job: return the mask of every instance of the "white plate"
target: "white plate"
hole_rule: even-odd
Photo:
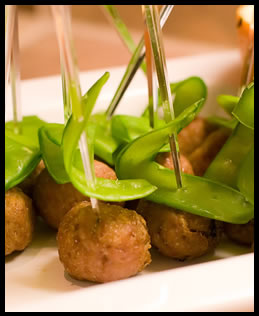
[[[152,250],[152,263],[139,275],[128,279],[104,284],[95,284],[88,282],[79,282],[72,279],[66,274],[58,258],[55,236],[44,224],[39,223],[37,232],[33,242],[24,252],[6,257],[5,296],[6,312],[51,312],[73,312],[113,312],[202,311],[253,311],[254,287],[254,254],[247,249],[228,242],[223,242],[214,252],[199,259],[182,263],[159,255],[156,251]],[[218,109],[215,99],[219,93],[236,93],[240,76],[240,60],[238,51],[225,51],[207,55],[168,60],[168,66],[170,81],[180,80],[192,75],[201,76],[208,86],[209,97],[202,114],[215,113]],[[23,115],[36,114],[42,118],[54,122],[63,122],[61,82],[58,76],[22,82]],[[147,85],[144,75],[139,71],[124,97],[117,112],[118,113],[140,114],[147,102]],[[124,71],[124,67],[109,69],[111,77],[103,89],[95,110],[105,109],[108,105]],[[98,70],[80,74],[81,86],[84,93],[106,70]],[[10,119],[12,114],[9,99],[9,103],[6,110],[6,120]]]

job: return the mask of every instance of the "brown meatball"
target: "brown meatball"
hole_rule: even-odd
[[[54,180],[49,174],[45,168],[41,173],[37,179],[34,189],[33,198],[36,207],[40,214],[44,219],[52,228],[57,229],[62,219],[67,212],[77,203],[83,201],[89,201],[89,198],[80,193],[71,183],[61,184],[57,184]],[[100,178],[117,179],[116,175],[113,169],[101,162],[95,160],[95,168],[96,176]]]
[[[254,241],[254,220],[250,220],[247,224],[238,224],[224,223],[224,231],[228,238],[237,243],[243,245],[252,246],[252,245]]]
[[[220,223],[210,219],[171,208],[164,205],[160,205],[146,200],[141,200],[136,211],[143,216],[147,223],[152,245],[156,247],[163,255],[180,260],[190,259],[199,257],[214,249],[218,243],[221,235]]]
[[[169,152],[167,153],[159,153],[156,157],[156,161],[160,164],[169,169],[174,170],[174,167],[171,153]],[[192,166],[188,159],[183,155],[181,153],[180,158],[181,171],[184,173],[191,174],[193,175],[194,174]]]
[[[150,244],[150,240],[144,219],[134,211],[129,210],[116,205],[99,203],[99,213],[93,210],[89,202],[82,202],[78,204],[66,214],[60,225],[57,236],[59,255],[61,261],[69,274],[76,279],[98,282],[107,282],[126,278],[135,275],[144,269],[151,261],[151,257],[149,252]]]
[[[203,143],[194,151],[188,157],[191,164],[193,168],[195,175],[202,176],[205,172],[220,150],[230,135],[231,131],[229,129],[225,128],[220,128],[210,133]]]
[[[35,220],[35,216],[33,208],[31,199],[26,195],[18,188],[12,188],[5,193],[5,256],[10,254],[15,251],[19,251],[23,250],[28,246],[32,239],[34,228]]]
[[[29,196],[32,197],[34,185],[35,185],[37,177],[38,177],[41,172],[45,167],[43,160],[42,159],[30,176],[26,178],[23,182],[18,185],[19,189],[20,187],[24,193]]]
[[[200,117],[196,117],[190,124],[181,130],[181,131],[178,135],[178,140],[180,152],[182,154],[189,158],[188,156],[198,147],[199,147],[210,133],[217,128],[217,126],[213,124],[212,124],[205,119]]]

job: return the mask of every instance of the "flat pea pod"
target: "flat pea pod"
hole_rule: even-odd
[[[20,124],[22,130],[22,134],[18,134],[14,132],[14,125],[13,121],[6,122],[5,125],[5,190],[9,189],[25,180],[33,171],[36,167],[40,161],[41,155],[38,138],[38,129],[43,126],[47,123],[36,116],[25,116]]]
[[[127,115],[115,115],[114,117],[113,115],[111,122],[111,126],[112,136],[117,139],[120,143],[128,143],[132,141],[142,135],[152,130],[150,126],[149,118],[145,117],[139,117]],[[155,125],[157,128],[161,127],[165,125],[165,121],[160,119],[159,120],[157,116],[155,119]]]
[[[39,141],[43,160],[46,168],[53,179],[59,184],[64,184],[70,182],[69,177],[65,169],[63,156],[63,152],[61,146],[64,128],[64,124],[49,124],[39,129]]]
[[[5,189],[6,191],[17,185],[27,178],[33,171],[39,163],[41,158],[41,154],[39,148],[31,146],[26,145],[20,142],[15,141],[13,137],[10,137],[10,133],[6,132],[5,135]]]
[[[217,98],[217,103],[223,108],[226,113],[232,116],[232,112],[238,103],[240,98],[236,96],[228,95],[219,95]]]
[[[251,129],[254,129],[254,82],[252,82],[244,90],[238,103],[233,110],[232,114],[235,116],[240,123]]]
[[[118,156],[115,165],[117,175],[120,179],[129,178],[141,177],[159,188],[145,199],[198,215],[227,222],[235,223],[239,224],[248,222],[253,216],[254,208],[245,198],[241,193],[225,185],[200,177],[182,174],[183,188],[179,189],[177,187],[174,171],[168,169],[158,164],[153,160],[159,150],[165,143],[171,133],[177,132],[191,121],[199,111],[203,101],[200,101],[189,107],[174,120],[169,124],[159,129],[150,132],[138,138],[123,149]]]
[[[250,203],[254,204],[254,148],[252,148],[245,158],[241,164],[239,171],[237,182],[237,186],[242,193],[246,196]]]
[[[121,181],[117,180],[112,180],[97,178],[94,186],[86,180],[82,162],[79,158],[80,156],[78,153],[77,148],[80,137],[85,128],[90,115],[101,89],[108,79],[108,75],[106,72],[89,90],[87,93],[88,96],[84,103],[85,109],[83,120],[77,119],[72,115],[67,124],[64,131],[62,141],[62,145],[64,160],[64,166],[72,184],[84,195],[106,201],[120,201],[138,199],[147,196],[156,190],[156,187],[147,181],[142,179],[126,180]]]
[[[22,121],[20,124],[19,122],[22,132],[21,134],[14,133],[14,123],[15,122],[11,121],[5,123],[5,130],[10,132],[9,137],[11,137],[15,140],[24,144],[29,145],[27,146],[39,147],[38,132],[39,128],[40,128],[46,124],[47,123],[39,118],[40,117],[34,116],[24,116]]]
[[[88,125],[90,129],[95,129],[94,148],[95,155],[110,165],[114,167],[114,159],[113,157],[120,144],[120,142],[112,136],[111,127],[111,120],[108,120],[105,113],[97,113],[90,116]],[[84,95],[83,100],[84,104],[85,97]]]
[[[237,188],[237,176],[240,164],[244,158],[248,153],[254,145],[254,134],[252,130],[243,125],[239,123],[233,131],[232,133],[215,158],[209,166],[204,175],[204,177],[220,182],[232,187]]]
[[[94,149],[95,155],[100,158],[107,163],[112,166],[114,166],[114,160],[113,156],[120,144],[120,142],[112,136],[110,125],[111,123],[107,121],[106,126],[97,124],[90,121],[89,124],[89,128],[95,128]]]
[[[203,98],[206,100],[207,96],[207,88],[205,82],[201,78],[196,76],[193,76],[181,81],[170,84],[171,94],[172,92],[174,102],[173,103],[174,113],[176,117],[188,107],[199,100]],[[161,107],[161,102],[160,93],[158,93],[158,106]],[[148,107],[144,112],[147,117],[148,115]]]

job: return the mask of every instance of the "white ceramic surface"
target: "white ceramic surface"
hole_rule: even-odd
[[[103,284],[97,284],[75,281],[66,274],[59,260],[56,245],[55,234],[39,221],[34,241],[24,252],[15,254],[7,257],[5,268],[5,303],[7,312],[63,312],[113,312],[121,312],[196,311],[253,311],[254,301],[254,254],[247,249],[228,242],[223,242],[214,253],[189,262],[178,262],[162,256],[152,249],[152,262],[150,266],[137,276],[124,280]],[[240,76],[240,59],[238,51],[225,51],[206,55],[168,60],[168,66],[170,81],[180,80],[192,75],[201,76],[208,86],[209,97],[203,111],[204,115],[216,112],[218,108],[215,99],[218,94],[227,93],[236,93]],[[50,77],[29,81],[23,81],[22,89],[23,115],[35,114],[51,122],[63,122],[61,83],[60,77]],[[108,105],[123,73],[124,67],[109,69],[81,73],[81,84],[83,93],[107,70],[112,74],[109,80],[103,89],[96,106],[95,110],[105,109]],[[144,75],[139,71],[124,97],[117,112],[139,115],[145,106],[147,98],[147,85]],[[10,119],[12,115],[9,96],[6,111],[6,120]]]

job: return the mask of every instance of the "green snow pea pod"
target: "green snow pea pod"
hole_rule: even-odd
[[[217,101],[219,105],[223,108],[226,113],[232,116],[232,112],[239,101],[239,97],[230,95],[220,95],[217,97]]]
[[[206,171],[204,177],[220,182],[232,187],[237,188],[236,184],[237,180],[237,176],[240,164],[244,158],[253,146],[254,142],[254,134],[252,130],[239,123],[230,136],[219,152]]]
[[[174,132],[178,132],[191,121],[197,114],[204,101],[200,101],[189,107],[175,119],[164,127],[150,132],[138,138],[126,146],[120,153],[117,158],[115,167],[117,175],[119,179],[141,177],[159,188],[145,199],[162,204],[201,216],[232,223],[247,223],[253,216],[254,208],[245,198],[240,192],[229,187],[202,177],[187,175],[189,174],[182,174],[183,188],[179,189],[177,187],[174,171],[168,169],[158,164],[153,160],[158,151],[168,141],[168,136]]]
[[[20,125],[22,129],[22,134],[18,134],[14,132],[14,125],[13,121],[10,121],[5,124],[5,191],[17,185],[27,178],[33,171],[39,162],[40,162],[41,156],[38,139],[38,131],[40,127],[47,123],[35,116],[28,116],[24,117]]]
[[[254,99],[253,84],[250,84],[243,92],[241,97],[236,107],[233,112],[239,121],[240,120],[227,141],[221,149],[206,171],[204,177],[224,183],[237,189],[237,179],[240,165],[244,158],[253,147],[254,145],[254,132],[251,124],[252,124],[254,117]],[[246,125],[242,123],[246,121]]]
[[[15,141],[14,137],[10,137],[11,132],[6,132],[5,135],[5,190],[11,189],[13,187],[17,185],[27,178],[33,171],[39,163],[41,158],[41,154],[39,148],[33,146],[29,146],[21,142]]]
[[[8,135],[13,138],[15,140],[24,144],[26,144],[29,146],[39,147],[38,132],[39,128],[40,128],[46,124],[47,123],[36,116],[25,116],[20,124],[20,126],[22,130],[22,134],[17,134],[13,132],[14,130],[14,125],[13,121],[8,121],[10,122],[5,123],[5,130],[10,132],[12,134]]]
[[[232,113],[238,120],[242,124],[251,129],[254,129],[254,81],[247,86],[243,92],[241,97],[238,103],[235,107]]]
[[[114,161],[113,156],[120,144],[120,142],[112,136],[111,129],[111,122],[107,120],[105,125],[96,124],[95,122],[90,121],[89,124],[89,128],[91,128],[95,129],[94,151],[96,156],[97,156],[107,163],[112,166],[114,166]]]
[[[240,167],[240,168],[237,181],[237,186],[242,193],[246,196],[250,203],[254,204],[254,148],[252,148],[243,161]]]
[[[116,139],[121,143],[128,143],[132,141],[142,135],[152,130],[150,126],[149,119],[148,117],[139,117],[127,115],[115,115],[114,117],[113,115],[111,122],[111,126],[112,136]],[[159,120],[157,116],[155,119],[156,123],[155,125],[157,128],[161,127],[165,125],[165,121],[160,119]]]
[[[175,116],[176,117],[186,108],[204,97],[205,101],[207,97],[207,88],[203,80],[199,77],[193,76],[179,82],[173,83],[170,84],[171,91],[174,100],[173,105]],[[158,102],[158,106],[162,105],[161,103],[160,94],[157,96],[159,97]],[[148,116],[148,108],[147,108],[143,114]]]
[[[61,146],[64,128],[64,124],[56,124],[52,123],[42,127],[39,131],[39,140],[42,156],[45,166],[52,177],[58,184],[64,184],[70,182],[69,177],[65,169],[63,156],[63,152]]]
[[[97,178],[95,185],[86,181],[82,163],[79,152],[77,150],[79,140],[81,135],[84,130],[94,105],[103,85],[108,81],[109,74],[105,73],[90,89],[87,93],[88,96],[84,103],[85,112],[84,110],[83,120],[76,119],[74,115],[71,116],[66,126],[63,134],[62,143],[64,161],[64,165],[71,182],[82,194],[105,201],[120,201],[136,199],[144,197],[150,194],[156,190],[156,187],[145,180],[140,179],[132,180],[125,180],[121,181],[117,180],[112,180]]]

